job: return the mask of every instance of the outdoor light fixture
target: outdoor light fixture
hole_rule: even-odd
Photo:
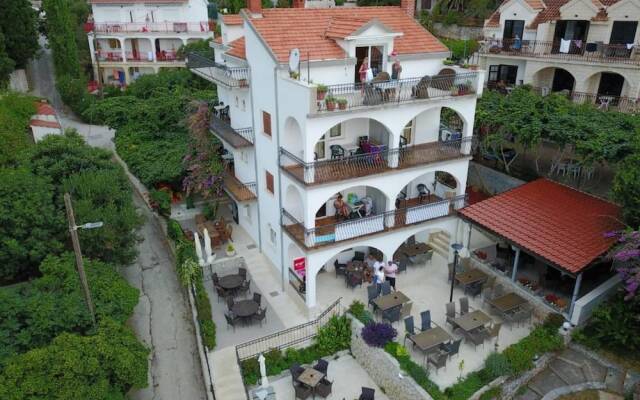
[[[453,302],[453,294],[455,282],[455,276],[457,268],[458,260],[459,256],[459,252],[463,247],[463,245],[459,243],[455,243],[451,245],[451,246],[454,251],[454,259],[453,266],[451,274],[451,284],[450,297],[449,302]]]

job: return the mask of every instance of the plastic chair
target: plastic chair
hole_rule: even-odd
[[[469,301],[467,297],[462,297],[459,299],[460,307],[460,315],[464,315],[468,313],[469,313]]]
[[[348,265],[339,263],[337,259],[334,261],[334,265],[336,277],[339,275],[346,275],[346,270],[347,266]]]
[[[375,398],[375,389],[370,388],[366,387],[362,387],[361,394],[358,399],[359,400],[374,400]]]
[[[323,378],[318,384],[315,389],[315,390],[314,394],[324,398],[328,397],[332,392],[332,386],[333,382]]]
[[[386,281],[381,284],[381,295],[387,295],[391,293],[391,287],[390,282]]]
[[[420,313],[421,321],[421,331],[425,331],[431,329],[432,327],[432,323],[431,319],[430,310],[426,310]]]
[[[419,196],[418,195],[418,200],[420,204],[421,204],[426,198],[427,202],[430,197],[430,191],[425,184],[419,183],[421,184],[418,184],[416,188],[417,188]]]
[[[325,375],[327,375],[327,372],[329,364],[326,360],[320,359],[319,359],[315,365],[313,367],[314,370],[321,372]]]
[[[261,295],[260,293],[254,292],[253,295],[253,301],[257,303],[260,307],[261,303]]]
[[[456,317],[455,304],[454,302],[450,302],[446,304],[446,322],[452,325],[456,325],[454,321]]]
[[[407,337],[413,344],[413,341],[411,337],[415,335],[415,331],[414,320],[413,316],[410,316],[404,319],[405,333],[404,341],[406,344],[406,342]]]
[[[376,306],[374,301],[379,295],[379,288],[377,284],[374,284],[367,286],[368,304],[369,305],[371,305],[374,309],[375,311]]]
[[[401,311],[401,307],[397,306],[387,310],[383,311],[382,315],[382,319],[388,321],[392,324],[400,320]]]
[[[340,159],[345,157],[345,151],[343,147],[339,145],[331,145],[330,147],[331,155],[331,159]]]

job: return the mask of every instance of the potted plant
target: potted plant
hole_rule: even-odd
[[[322,84],[318,84],[316,88],[317,94],[317,100],[319,100],[320,101],[325,99],[325,96],[328,90],[328,88],[327,86]]]
[[[230,257],[234,256],[236,252],[235,249],[235,248],[232,243],[229,243],[226,248],[226,254],[229,258]]]
[[[476,64],[469,64],[468,67],[470,70],[475,71],[478,69],[478,65]]]
[[[336,107],[336,98],[333,96],[330,95],[326,97],[325,100],[326,107],[328,111],[334,111]]]
[[[457,96],[459,94],[459,90],[457,86],[456,85],[452,85],[454,86],[451,86],[450,91],[452,96]]]
[[[340,98],[336,101],[340,110],[346,110],[348,102],[347,99],[343,98]]]
[[[450,59],[445,59],[443,62],[444,65],[450,66],[455,64],[455,61]]]
[[[300,75],[300,73],[296,71],[290,71],[290,77],[293,79],[298,80]]]

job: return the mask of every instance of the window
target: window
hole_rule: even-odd
[[[504,30],[503,35],[503,39],[515,39],[516,35],[521,40],[523,36],[524,24],[525,20],[505,20]]]
[[[402,135],[406,140],[406,144],[411,144],[412,142],[412,138],[415,120],[412,120],[403,128]]]
[[[321,160],[325,158],[326,157],[325,144],[325,139],[326,135],[323,135],[318,141],[315,146],[314,153],[315,151],[314,158],[316,160]]]
[[[265,170],[266,178],[266,184],[267,190],[273,194],[274,192],[274,178],[272,174],[270,172],[266,171]]]
[[[120,43],[121,42],[117,39],[108,39],[108,42],[109,48],[114,49],[119,49],[121,48]]]
[[[329,137],[332,138],[337,138],[342,136],[342,133],[341,124],[337,124],[329,130]]]
[[[504,65],[500,65],[490,65],[489,68],[488,82],[492,83],[496,83],[502,81],[508,85],[515,85],[517,76],[518,66]]]
[[[271,124],[271,115],[267,112],[263,111],[262,113],[263,127],[263,131],[266,135],[270,136],[272,135]]]

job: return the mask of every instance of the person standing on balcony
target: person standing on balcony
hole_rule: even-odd
[[[364,58],[361,65],[359,69],[359,74],[360,82],[363,84],[369,80],[369,75],[372,75],[372,72],[370,72],[368,57],[364,57]]]
[[[348,219],[348,218],[350,214],[350,209],[349,207],[343,199],[342,193],[338,193],[338,195],[335,201],[334,202],[334,207],[336,211],[336,217],[339,218]]]
[[[389,260],[387,265],[384,269],[385,279],[389,281],[391,286],[395,291],[396,289],[396,274],[398,270],[398,265],[396,264],[391,260]]]
[[[402,67],[398,58],[397,53],[396,51],[393,51],[391,55],[394,57],[394,62],[392,65],[392,70],[391,79],[394,80],[398,80],[400,79],[400,75],[402,71]]]

